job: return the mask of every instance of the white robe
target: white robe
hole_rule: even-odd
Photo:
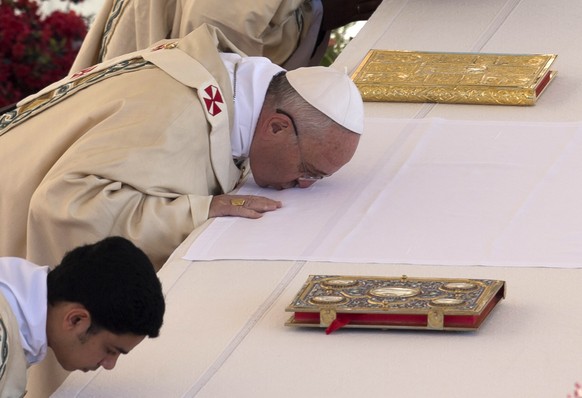
[[[1,257],[0,262],[0,398],[19,397],[25,393],[27,369],[30,365],[42,361],[46,355],[47,351],[46,323],[47,317],[47,288],[46,281],[49,268],[38,266],[20,258]]]

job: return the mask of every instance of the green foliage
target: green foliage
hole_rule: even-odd
[[[354,22],[334,30],[330,33],[330,38],[327,50],[321,62],[321,66],[330,66],[351,40],[354,37],[350,37],[349,32],[350,28],[357,24]]]

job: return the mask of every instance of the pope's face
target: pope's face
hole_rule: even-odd
[[[331,176],[350,160],[357,146],[359,135],[352,133],[327,132],[324,144],[311,135],[298,133],[293,118],[286,114],[280,114],[275,117],[280,118],[276,128],[271,124],[267,126],[266,131],[257,132],[250,151],[250,165],[255,182],[262,187],[269,187],[280,190],[294,187],[307,188],[317,181],[325,177]]]
[[[70,371],[77,370],[81,370],[85,372],[96,370],[100,367],[109,370],[114,368],[118,359],[121,354],[127,354],[146,337],[129,334],[124,334],[118,335],[105,330],[94,333],[90,333],[84,332],[76,335],[69,343],[54,350],[56,358],[64,369]]]
[[[334,173],[338,169],[335,167],[331,167],[323,162],[311,162],[307,160],[303,160],[297,144],[295,145],[288,145],[271,148],[257,157],[251,157],[250,165],[255,182],[262,187],[270,187],[278,190],[296,187],[303,188],[307,188],[317,181]]]

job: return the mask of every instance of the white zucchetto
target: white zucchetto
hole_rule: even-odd
[[[358,134],[362,134],[364,114],[363,103],[360,92],[347,74],[332,67],[316,66],[318,67],[304,67],[286,72],[286,77],[293,88],[311,105],[342,126]]]

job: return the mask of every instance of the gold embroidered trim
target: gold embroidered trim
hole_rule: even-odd
[[[58,103],[79,91],[108,78],[128,72],[136,71],[145,67],[154,67],[151,63],[140,57],[122,61],[102,70],[92,72],[88,68],[86,73],[81,72],[74,75],[71,79],[67,80],[61,85],[52,90],[21,105],[15,109],[0,115],[0,137],[7,131],[25,121],[31,117],[47,109],[51,106]]]

